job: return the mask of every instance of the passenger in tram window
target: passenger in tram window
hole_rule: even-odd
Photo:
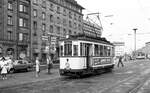
[[[123,57],[121,56],[120,55],[117,66],[118,66],[118,68],[121,63],[122,67],[124,67],[123,60],[122,61]]]

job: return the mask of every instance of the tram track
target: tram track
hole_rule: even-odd
[[[148,69],[143,72],[145,73],[138,75],[140,74],[135,74],[132,76],[128,77],[128,78],[118,82],[114,84],[110,87],[108,87],[104,89],[99,91],[98,93],[136,93],[144,84],[149,77],[148,73],[149,75],[150,73],[150,69]],[[123,91],[118,89],[122,89],[125,91]],[[119,91],[121,92],[118,92]]]

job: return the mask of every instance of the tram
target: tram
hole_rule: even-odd
[[[102,70],[109,70],[113,69],[114,65],[113,59],[114,55],[114,45],[108,41],[104,38],[98,38],[82,35],[78,35],[74,36],[70,36],[70,37],[59,41],[60,63],[60,67],[59,69],[60,75],[66,76],[79,75],[79,76],[81,75],[93,73],[97,73],[101,71]]]

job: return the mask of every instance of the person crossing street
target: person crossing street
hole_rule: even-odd
[[[124,66],[124,65],[122,61],[123,57],[121,56],[120,55],[117,66],[119,67],[120,63],[121,64],[123,68]]]

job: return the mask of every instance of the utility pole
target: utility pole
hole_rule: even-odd
[[[134,51],[136,57],[136,31],[139,29],[135,28],[133,29],[134,31]]]

